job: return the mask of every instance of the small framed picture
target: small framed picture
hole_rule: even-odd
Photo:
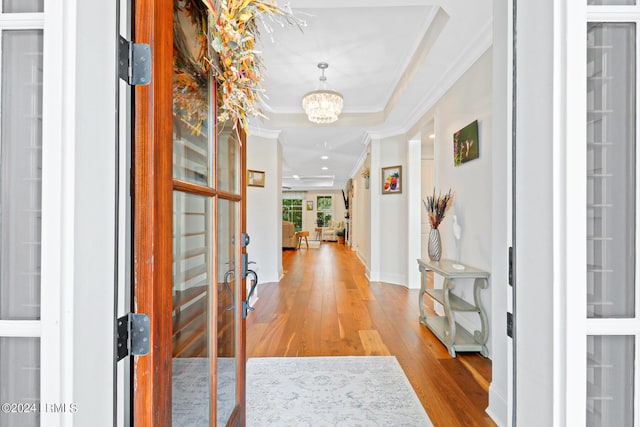
[[[306,210],[311,211],[313,210],[313,202],[312,200],[308,200],[306,203]]]
[[[265,172],[263,171],[251,170],[247,170],[247,176],[248,186],[260,187],[264,187],[265,185]]]
[[[393,166],[391,167],[386,167],[382,168],[382,181],[381,190],[382,194],[398,194],[402,193],[402,166]]]

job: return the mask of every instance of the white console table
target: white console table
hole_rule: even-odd
[[[489,273],[461,263],[464,269],[454,269],[455,262],[451,260],[434,261],[417,259],[421,276],[421,287],[419,297],[420,323],[428,327],[445,346],[452,357],[456,357],[456,352],[479,351],[483,356],[488,357],[488,352],[486,345],[488,338],[488,320],[486,312],[482,305],[480,296],[481,290],[488,288],[488,281]],[[478,312],[481,323],[481,330],[471,333],[455,322],[455,312]],[[474,279],[474,305],[451,293],[456,284],[456,279]],[[423,304],[425,293],[443,306],[445,316],[427,316]],[[427,271],[432,271],[444,278],[443,289],[427,289]]]

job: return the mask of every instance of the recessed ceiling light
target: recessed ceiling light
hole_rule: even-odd
[[[325,160],[329,159],[329,157],[325,155],[321,156],[322,161],[323,160]]]
[[[301,179],[300,178],[299,175],[295,174],[291,176],[293,177],[293,178],[297,180]]]
[[[320,169],[324,170],[328,170],[328,167],[323,167]]]
[[[434,139],[435,139],[435,134],[431,134],[430,133],[429,138]]]

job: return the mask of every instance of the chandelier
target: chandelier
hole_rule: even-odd
[[[303,97],[302,105],[310,121],[316,123],[325,124],[335,122],[342,110],[343,104],[343,96],[338,92],[326,89],[326,78],[324,73],[328,66],[326,62],[322,62],[317,65],[323,74],[320,77],[321,89],[315,90],[308,93]]]

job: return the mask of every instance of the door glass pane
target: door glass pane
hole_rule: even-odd
[[[239,193],[239,177],[238,173],[239,163],[239,140],[237,132],[232,126],[220,124],[221,128],[218,135],[217,172],[217,182],[219,190],[237,194]]]
[[[2,76],[0,114],[0,198],[0,320],[40,319],[40,272],[42,137],[42,54],[43,42],[41,30],[21,30],[2,32]]]
[[[217,364],[217,426],[225,426],[228,420],[237,404],[236,397],[237,373],[237,349],[236,345],[237,323],[237,317],[240,304],[238,296],[239,284],[241,279],[235,273],[238,269],[235,242],[239,241],[236,218],[238,214],[238,202],[219,199],[218,203],[217,222],[218,235],[217,240],[218,291],[217,346],[218,355]]]
[[[634,395],[634,336],[587,336],[587,427],[604,427],[615,426],[622,427],[634,425]]]
[[[40,402],[39,398],[40,392],[40,338],[12,338],[0,337],[0,404],[20,404],[21,406],[10,407],[8,412],[4,406],[0,413],[0,426],[9,426],[34,427],[40,425],[40,418],[37,406]]]
[[[204,8],[193,7],[191,2],[175,1],[174,6],[175,11],[174,40],[173,112],[173,172],[174,178],[211,187],[212,179],[212,138],[210,126],[210,79],[208,69],[205,68],[206,61],[203,56],[207,51],[203,44],[207,41],[201,35],[207,32],[201,25],[206,24],[206,13]]]
[[[44,0],[3,0],[3,7],[2,11],[6,13],[28,13],[43,12]]]
[[[212,233],[213,219],[211,198],[174,191],[173,246],[173,309],[172,313],[173,361],[172,417],[174,426],[199,425],[209,425],[211,388],[210,376],[212,363],[211,357],[213,353],[211,334],[212,306]]]
[[[635,145],[635,76],[635,25],[630,23],[590,23],[588,27],[587,38],[587,267],[587,313],[589,318],[616,317],[633,317],[635,313],[635,203],[636,150]]]
[[[587,0],[587,5],[634,5],[636,4],[636,0]]]

